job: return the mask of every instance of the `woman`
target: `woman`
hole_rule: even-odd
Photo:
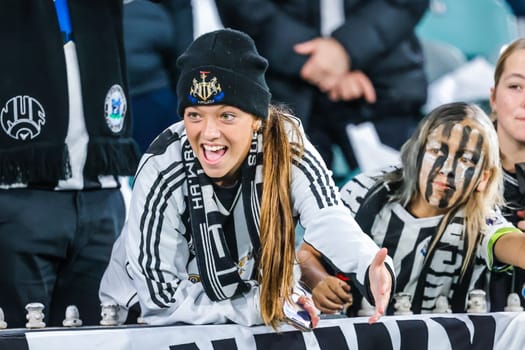
[[[378,301],[375,315],[371,317],[371,323],[381,316],[389,299],[392,276],[385,262],[386,250],[380,249],[362,232],[341,202],[329,173],[319,155],[305,137],[298,120],[270,105],[270,96],[264,75],[268,62],[259,55],[250,37],[238,31],[225,29],[206,34],[196,39],[178,60],[181,75],[177,88],[179,111],[184,120],[173,125],[157,138],[142,159],[136,177],[127,227],[114,249],[112,261],[102,282],[100,294],[102,303],[117,303],[125,309],[138,299],[144,320],[152,325],[182,322],[197,324],[233,322],[246,325],[265,323],[275,328],[284,320],[283,302],[292,298],[295,283],[293,273],[295,262],[294,239],[295,219],[299,218],[311,243],[344,271],[355,273],[357,281],[369,298]],[[319,317],[307,296],[297,300],[309,313],[314,327]],[[337,241],[356,247],[356,254],[336,254],[339,248]],[[126,275],[126,269],[132,280],[132,287]]]
[[[523,215],[525,207],[525,39],[521,38],[515,41],[504,50],[500,56],[496,65],[494,76],[494,86],[490,92],[490,103],[492,111],[492,119],[494,120],[498,135],[505,189],[504,196],[506,204],[502,209],[503,215],[521,230],[525,230],[525,223]],[[520,295],[522,306],[525,305],[525,301],[521,292],[525,282],[525,273],[522,269],[516,268],[506,274],[492,274],[489,292],[491,303],[491,311],[503,311],[509,293],[515,292]]]
[[[503,218],[494,208],[502,203],[502,177],[496,132],[486,114],[478,106],[462,103],[452,103],[436,108],[420,122],[418,129],[402,148],[402,168],[392,170],[376,176],[359,175],[342,188],[342,198],[364,231],[369,233],[378,245],[387,247],[393,259],[397,274],[396,291],[412,294],[412,312],[417,313],[433,312],[438,296],[447,296],[454,312],[465,311],[466,295],[487,265],[494,270],[502,270],[512,265],[525,266],[525,256],[521,253],[525,247],[525,239],[518,230]],[[339,280],[329,276],[316,259],[311,259],[311,248],[303,243],[300,254],[304,280],[313,289],[313,299],[322,312],[333,312],[340,309],[348,297],[348,287],[343,288]]]

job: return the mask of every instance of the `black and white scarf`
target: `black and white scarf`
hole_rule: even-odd
[[[204,289],[210,299],[216,301],[228,299],[246,292],[251,288],[252,284],[248,281],[242,280],[238,272],[238,268],[229,251],[222,225],[223,218],[215,199],[212,181],[204,172],[187,139],[183,144],[182,149],[188,187],[188,205],[198,267]],[[262,191],[262,134],[254,134],[249,153],[241,168],[240,188],[249,235],[254,249],[255,260],[257,263],[260,247],[259,232],[260,224],[260,203]],[[258,268],[256,262],[255,274]]]
[[[3,0],[0,11],[0,29],[4,54],[0,55],[0,147],[0,183],[53,183],[71,176],[69,164],[69,152],[65,143],[69,120],[68,89],[63,42],[53,1],[15,0]],[[107,126],[107,101],[113,86],[117,86],[122,95],[127,95],[127,82],[122,33],[122,0],[93,0],[89,1],[69,1],[69,10],[80,71],[84,116],[89,139],[88,150],[84,172],[90,179],[100,175],[133,175],[139,160],[138,148],[131,137],[131,118],[129,110],[121,128],[116,131]]]

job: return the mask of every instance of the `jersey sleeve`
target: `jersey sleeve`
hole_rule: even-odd
[[[305,228],[304,241],[309,244],[323,255],[323,259],[331,265],[335,270],[351,276],[364,295],[368,295],[366,285],[366,278],[367,270],[379,248],[368,235],[363,232],[353,217],[349,209],[343,204],[338,190],[327,167],[317,151],[306,139],[304,157],[294,162],[292,178],[292,197],[294,208],[299,215],[301,225]],[[391,258],[387,257],[386,262],[392,272],[394,271]]]
[[[504,218],[499,210],[495,210],[492,216],[486,219],[486,230],[480,243],[480,246],[478,250],[478,255],[485,260],[487,266],[490,270],[498,272],[505,271],[513,267],[510,265],[500,263],[496,258],[494,252],[494,247],[497,240],[507,233],[514,232],[523,233]]]

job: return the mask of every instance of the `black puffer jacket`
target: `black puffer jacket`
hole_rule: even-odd
[[[423,53],[414,32],[415,27],[428,7],[429,0],[344,0],[345,16],[345,23],[333,32],[332,36],[345,47],[351,58],[353,70],[362,70],[372,81],[378,96],[378,104],[384,103],[388,106],[401,107],[405,104],[411,105],[422,105],[426,99],[426,88],[427,84],[423,68]],[[308,58],[297,54],[292,50],[295,44],[320,36],[320,0],[215,0],[223,25],[245,31],[254,39],[261,54],[269,59],[268,81],[275,101],[286,102],[291,105],[295,112],[304,119],[310,116],[315,95],[320,93],[317,89],[300,78],[299,71]]]

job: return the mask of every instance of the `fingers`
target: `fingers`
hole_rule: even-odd
[[[306,62],[301,69],[300,74],[301,77],[306,81],[313,85],[317,85],[317,84],[322,78],[322,72],[317,68],[315,63],[314,63],[312,58],[310,58]]]
[[[319,87],[322,91],[327,91],[335,86],[336,82],[344,76],[350,69],[350,58],[342,45],[333,38],[320,38],[322,37],[295,45],[294,48],[295,52],[305,55],[309,55],[308,59],[301,69],[300,74],[303,79],[308,82]]]
[[[297,303],[303,307],[305,311],[307,311],[310,317],[312,329],[316,327],[320,319],[319,315],[320,311],[316,308],[312,300],[308,297],[304,295],[303,295],[298,298]]]
[[[336,84],[328,92],[329,98],[333,101],[340,101],[338,100],[348,101],[362,98],[369,103],[376,103],[376,94],[372,83],[365,74],[360,71],[355,71],[346,74],[343,78],[338,80]]]
[[[294,45],[294,51],[299,54],[304,55],[309,55],[310,57],[302,67],[300,72],[300,76],[305,80],[314,85],[316,85],[320,81],[322,77],[322,73],[319,68],[319,64],[315,55],[319,47],[320,43],[320,39],[315,39]]]
[[[319,283],[316,286],[312,291],[312,296],[316,306],[324,313],[334,313],[339,312],[343,309],[345,305],[352,302],[352,297],[350,293],[350,286],[346,283],[337,278],[332,276],[328,276]]]
[[[384,314],[390,300],[390,296],[392,285],[392,276],[384,263],[388,252],[386,248],[381,248],[376,254],[370,266],[369,271],[370,289],[376,305],[375,312],[369,319],[369,323],[375,322]]]
[[[525,222],[523,219],[521,222],[520,220],[517,224],[517,226],[520,230],[525,231]]]
[[[368,319],[368,323],[371,324],[376,322],[385,314],[387,305],[388,305],[390,299],[389,296],[389,292],[382,294],[374,295],[375,305],[376,303],[374,314]]]
[[[382,317],[384,313],[379,313],[376,309],[376,312],[368,319],[368,323],[371,324],[376,322]]]
[[[363,73],[359,71],[358,71],[356,72],[355,72],[357,80],[358,80],[362,91],[364,99],[369,103],[375,103],[376,101],[376,95],[374,87],[372,83],[368,77]]]
[[[332,89],[339,83],[340,79],[339,77],[335,76],[327,76],[327,77],[318,82],[318,84],[317,84],[319,88],[322,92],[328,92]]]
[[[388,253],[388,252],[387,248],[382,247],[384,248],[379,249],[374,258],[371,265],[371,269],[374,268],[376,268],[384,266],[384,262]]]
[[[295,52],[301,55],[310,55],[315,49],[317,45],[316,46],[316,42],[317,38],[312,40],[306,41],[302,43],[297,44],[293,47]]]

